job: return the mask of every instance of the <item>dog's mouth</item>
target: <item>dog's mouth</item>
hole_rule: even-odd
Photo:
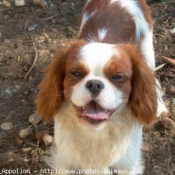
[[[75,106],[76,109],[78,113],[82,118],[82,119],[87,121],[89,123],[93,125],[101,124],[102,123],[108,120],[109,120],[109,118],[112,114],[114,111],[115,110],[110,110],[102,108],[99,104],[93,101],[92,101],[89,103],[84,107],[77,107]]]

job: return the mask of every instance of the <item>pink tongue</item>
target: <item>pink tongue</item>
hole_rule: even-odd
[[[83,110],[83,115],[89,117],[89,118],[97,120],[102,119],[107,119],[109,117],[109,113],[106,113],[105,110],[96,103],[94,102],[90,102],[86,107],[84,111]]]

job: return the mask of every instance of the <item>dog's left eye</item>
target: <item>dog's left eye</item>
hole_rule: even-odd
[[[118,75],[113,75],[111,78],[111,79],[116,80],[118,80],[122,78],[122,76]]]
[[[128,78],[124,75],[117,74],[119,75],[115,75],[111,76],[111,80],[116,81],[119,83],[124,83],[127,79]]]

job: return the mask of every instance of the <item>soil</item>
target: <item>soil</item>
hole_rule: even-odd
[[[36,111],[35,103],[36,95],[38,91],[37,87],[41,80],[43,75],[42,71],[50,61],[56,51],[60,46],[64,46],[67,42],[77,37],[78,26],[77,23],[81,10],[85,3],[85,0],[78,1],[76,0],[47,0],[48,4],[47,8],[42,8],[36,5],[30,0],[26,1],[26,5],[21,7],[15,7],[13,0],[10,7],[0,5],[0,124],[7,122],[12,122],[13,128],[9,130],[5,131],[0,128],[0,170],[18,170],[18,174],[39,174],[40,170],[47,167],[44,163],[42,158],[44,151],[48,148],[42,142],[36,139],[36,133],[43,131],[48,131],[50,135],[53,135],[53,122],[47,124],[43,122],[33,126],[28,121],[28,117]],[[144,128],[144,133],[143,154],[146,166],[145,175],[175,175],[175,128],[166,129],[162,126],[160,118],[152,128]],[[175,0],[161,3],[159,2],[149,4],[151,9],[154,23],[154,41],[156,57],[156,67],[165,63],[161,57],[164,56],[175,59],[175,30],[175,4]],[[168,63],[155,72],[165,91],[164,99],[170,113],[166,116],[175,121],[175,68]],[[19,131],[30,126],[32,129],[32,134],[23,139],[19,137]],[[31,67],[33,68],[28,72]]]

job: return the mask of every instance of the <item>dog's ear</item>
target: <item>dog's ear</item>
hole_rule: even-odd
[[[129,50],[130,55],[131,53],[132,68],[133,72],[132,81],[132,90],[130,98],[130,105],[133,115],[138,119],[140,123],[146,126],[150,125],[154,122],[156,118],[157,108],[157,99],[156,86],[154,74],[145,61],[143,55],[139,53],[139,51],[136,47],[134,48],[130,47]]]
[[[82,45],[82,41],[77,41],[73,42],[70,42],[68,46],[63,48],[58,51],[53,59],[46,69],[46,73],[42,81],[39,86],[39,92],[37,96],[36,102],[37,110],[37,114],[43,116],[44,120],[46,121],[50,121],[57,113],[62,105],[64,101],[64,86],[65,70],[66,62],[68,58],[72,48],[78,47]]]
[[[70,47],[61,49],[58,51],[53,59],[46,69],[45,68],[46,73],[42,81],[39,86],[39,92],[37,96],[36,103],[37,109],[37,113],[43,117],[45,121],[50,121],[52,118],[57,112],[61,104],[63,103],[64,99],[63,88],[63,84],[65,73],[65,66],[68,55],[68,52],[69,48]]]

